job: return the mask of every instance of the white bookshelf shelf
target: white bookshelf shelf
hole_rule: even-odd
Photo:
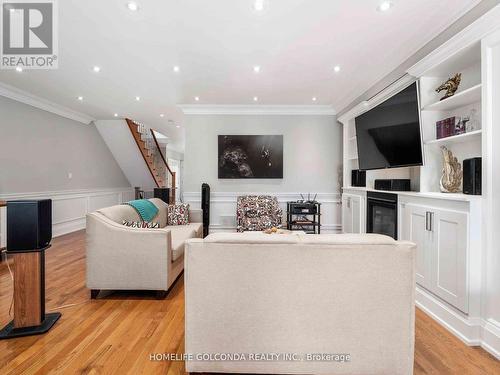
[[[448,111],[481,101],[481,90],[482,86],[483,85],[479,84],[460,92],[451,97],[438,102],[433,103],[426,106],[421,110],[428,111]]]
[[[461,134],[453,136],[437,139],[426,142],[424,143],[428,145],[435,144],[443,144],[441,145],[460,143],[471,141],[481,137],[482,131],[483,130],[477,130],[470,132]]]

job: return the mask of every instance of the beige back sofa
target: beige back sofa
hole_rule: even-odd
[[[140,221],[140,217],[133,207],[126,205],[118,205],[101,209],[87,215],[86,238],[87,287],[92,290],[91,297],[95,298],[99,290],[146,290],[167,291],[182,271],[184,267],[184,242],[191,238],[202,238],[202,210],[189,210],[190,224],[181,226],[167,226],[167,213],[168,205],[159,199],[150,199],[160,210],[153,222],[159,222],[160,229],[149,229],[133,228],[122,225],[123,220],[132,221]]]
[[[186,372],[192,372],[295,374],[412,374],[414,350],[414,292],[415,288],[414,269],[415,245],[379,235],[289,235],[253,233],[249,234],[213,234],[204,239],[189,240],[186,245],[185,272],[185,331]]]

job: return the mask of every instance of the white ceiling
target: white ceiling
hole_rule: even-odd
[[[386,13],[376,11],[380,0],[267,0],[264,12],[253,11],[253,0],[137,0],[141,10],[133,13],[126,8],[127,0],[60,0],[59,5],[59,69],[51,71],[0,71],[0,81],[99,119],[110,119],[116,112],[121,117],[129,117],[158,129],[176,142],[182,143],[183,131],[167,120],[182,124],[182,113],[178,104],[255,104],[253,97],[259,97],[257,104],[270,105],[331,105],[339,111],[476,4],[479,0],[393,0],[394,7]],[[95,64],[102,68],[98,74],[91,71]],[[256,64],[262,69],[257,75],[253,70]],[[332,71],[335,65],[342,67],[339,73]],[[178,73],[172,72],[175,65],[181,67]],[[77,101],[77,96],[84,96],[84,101]],[[199,103],[193,99],[199,95]]]

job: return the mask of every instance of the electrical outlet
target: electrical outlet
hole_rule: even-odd
[[[73,175],[72,172],[69,172],[68,175],[68,179],[72,179]]]

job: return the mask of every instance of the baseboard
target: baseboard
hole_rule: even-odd
[[[417,286],[415,295],[416,299],[416,305],[428,315],[438,322],[462,341],[469,346],[475,346],[480,345],[481,320],[478,318],[470,318],[442,302],[430,293],[423,289]]]
[[[52,199],[52,211],[53,223],[52,227],[53,237],[56,237],[76,231],[85,229],[86,214],[101,208],[125,202],[134,199],[134,192],[133,188],[113,188],[111,189],[94,189],[41,192],[12,193],[6,194],[0,194],[0,199],[4,200],[25,199]],[[6,243],[6,211],[4,208],[0,210],[0,247],[4,247]]]
[[[493,356],[500,360],[500,323],[492,319],[487,319],[489,320],[483,321],[482,328],[482,339],[481,346]]]
[[[83,217],[81,218],[62,223],[57,224],[53,224],[53,229],[52,231],[53,237],[57,237],[77,231],[82,230],[86,228],[86,219],[87,218]]]
[[[470,346],[480,346],[498,359],[500,359],[500,324],[492,319],[486,320],[475,317],[468,317],[441,301],[430,293],[419,287],[416,287],[416,306],[419,308],[467,345]]]

